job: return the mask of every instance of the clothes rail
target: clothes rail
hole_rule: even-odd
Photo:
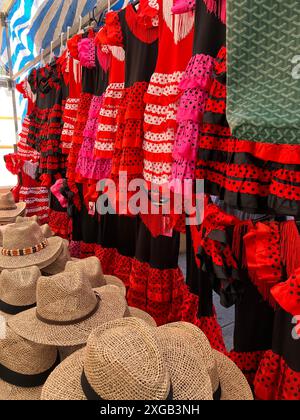
[[[56,41],[52,42],[52,48],[51,46],[46,49],[33,60],[26,65],[22,70],[13,75],[13,80],[16,81],[21,75],[25,73],[32,68],[36,66],[40,62],[42,58],[48,57],[51,53],[53,51],[61,46],[62,39],[65,44],[67,41],[67,34],[64,34],[64,37],[60,36]],[[79,30],[88,26],[90,22],[91,17],[91,13],[88,13],[84,18],[83,16],[81,22],[79,21],[71,28],[69,36],[71,37],[75,35]],[[107,0],[100,0],[96,6],[95,17],[99,17],[107,8]],[[113,7],[119,1],[114,1],[111,6]]]

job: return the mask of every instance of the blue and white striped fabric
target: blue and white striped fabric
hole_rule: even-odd
[[[109,2],[105,0],[16,0],[9,14],[13,68],[14,75],[20,70],[29,62],[40,53],[41,48],[45,49],[50,46],[51,41],[56,41],[62,32],[66,32],[68,26],[73,26],[78,20],[80,16],[85,16],[93,9],[96,4],[101,5],[105,8]],[[7,43],[5,35],[0,29],[0,58],[1,64],[7,65]],[[120,0],[116,2],[111,1],[113,9],[117,10],[122,8],[128,1]]]

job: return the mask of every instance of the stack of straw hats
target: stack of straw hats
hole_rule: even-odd
[[[164,327],[151,327],[144,321],[137,318],[123,318],[106,323],[93,330],[88,339],[86,347],[74,353],[60,364],[51,374],[44,385],[41,398],[45,400],[181,400],[253,400],[252,392],[245,377],[232,361],[222,354],[212,350],[204,334],[197,328],[185,323],[170,324]]]
[[[26,207],[26,203],[22,202],[16,204],[12,193],[10,192],[4,194],[0,194],[0,225],[5,225],[10,223],[14,223],[17,217],[25,214]]]
[[[180,322],[159,327],[150,315],[136,308],[129,307],[126,301],[126,289],[124,283],[116,277],[104,275],[99,260],[95,257],[79,260],[71,258],[68,249],[68,242],[54,236],[48,226],[40,227],[34,218],[18,218],[17,222],[4,227],[0,249],[0,400],[42,399],[101,400],[122,400],[126,399],[139,400],[252,400],[252,394],[246,380],[235,364],[222,354],[212,350],[206,337],[198,328],[190,324]]]

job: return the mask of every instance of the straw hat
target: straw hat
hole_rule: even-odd
[[[5,338],[0,340],[0,400],[39,400],[44,382],[57,365],[59,360],[57,351],[54,347],[35,344],[24,339],[17,335],[7,326]]]
[[[4,269],[13,269],[27,267],[35,265],[43,268],[54,262],[61,251],[63,240],[58,237],[45,238],[45,237],[39,225],[35,222],[29,222],[25,223],[17,223],[6,227],[3,234],[3,244],[0,248],[0,271]]]
[[[181,335],[185,341],[189,343],[190,346],[195,348],[200,356],[203,360],[211,379],[212,387],[215,399],[226,400],[253,400],[253,395],[247,380],[243,374],[235,364],[227,357],[219,352],[212,349],[208,340],[204,333],[199,328],[192,324],[184,322],[175,322],[177,323],[168,324],[158,328],[161,332],[163,329],[168,336],[176,336]]]
[[[43,276],[44,275],[50,275],[50,276],[58,274],[65,270],[66,265],[67,263],[71,258],[69,250],[69,243],[67,240],[63,240],[63,242],[62,249],[60,254],[54,262],[48,266],[42,269]]]
[[[125,298],[121,295],[118,288],[114,286],[104,286],[100,288],[92,289],[90,285],[84,280],[84,276],[80,270],[70,272],[64,272],[51,277],[40,277],[37,284],[37,307],[21,313],[9,319],[8,323],[13,330],[24,338],[37,343],[60,346],[74,346],[86,343],[88,337],[91,331],[98,326],[108,321],[124,316],[127,306]]]
[[[36,288],[38,279],[41,274],[39,269],[36,265],[32,267],[24,268],[12,271],[4,270],[0,273],[0,315],[5,317],[7,319],[11,316],[36,306]]]
[[[18,216],[16,219],[16,223],[31,222],[35,221],[34,222],[38,223],[38,216],[34,215],[35,216],[28,217]]]
[[[26,203],[22,202],[16,204],[14,198],[13,193],[9,192],[4,194],[0,194],[0,220],[7,222],[5,221],[11,222],[15,220],[17,216],[18,216],[24,212],[26,207]]]
[[[131,318],[132,317],[133,317],[141,319],[146,322],[149,326],[156,327],[157,325],[156,321],[154,319],[151,315],[144,311],[137,308],[132,307],[128,307],[128,312]]]
[[[114,285],[120,288],[123,295],[126,296],[126,288],[124,284],[121,280],[114,276],[106,275],[103,274],[102,267],[99,259],[96,256],[83,259],[73,259],[66,264],[65,270],[72,272],[74,268],[82,271],[86,279],[88,279],[90,283],[93,288],[100,287],[106,285]]]
[[[1,226],[0,227],[0,248],[3,244],[3,237],[4,231],[7,225],[3,225]]]
[[[203,364],[196,351],[185,342],[180,339],[166,340],[164,333],[158,334],[157,328],[151,328],[143,321],[136,318],[125,318],[107,323],[93,331],[88,340],[86,348],[75,353],[63,362],[50,376],[44,386],[41,399],[48,400],[81,400],[92,399],[115,400],[160,400],[183,399],[205,399],[212,400],[212,393],[210,379]]]
[[[48,400],[80,400],[93,399],[86,396],[81,384],[84,373],[89,384],[100,397],[105,400],[166,400],[170,392],[170,377],[160,351],[153,329],[140,320],[133,318],[124,318],[104,324],[92,332],[84,349],[78,351],[69,357],[54,371],[45,384],[42,393],[41,399]]]

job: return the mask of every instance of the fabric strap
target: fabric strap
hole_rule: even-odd
[[[218,388],[214,393],[213,396],[213,400],[216,401],[220,401],[221,399],[222,391],[220,382]]]
[[[1,300],[0,301],[0,311],[1,311],[9,315],[16,315],[22,312],[35,307],[36,305],[36,303],[35,303],[31,305],[23,306],[19,306],[11,305]]]
[[[50,320],[43,317],[37,312],[36,311],[36,316],[38,320],[48,325],[66,326],[80,323],[88,319],[94,315],[97,311],[99,307],[101,299],[101,298],[97,293],[96,295],[97,301],[95,306],[91,312],[90,312],[86,315],[80,318],[72,320],[66,321],[64,321]]]
[[[88,401],[89,400],[102,400],[104,399],[100,397],[92,387],[89,382],[85,374],[84,369],[81,376],[81,386],[84,394]],[[171,384],[169,394],[166,400],[173,400],[173,389]]]
[[[57,358],[53,366],[46,371],[39,374],[31,375],[27,375],[18,373],[11,370],[4,366],[0,362],[0,379],[12,385],[24,388],[32,388],[42,386],[45,382],[54,369],[59,365],[60,361],[59,353],[57,354]]]

